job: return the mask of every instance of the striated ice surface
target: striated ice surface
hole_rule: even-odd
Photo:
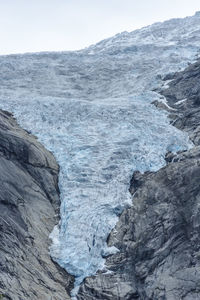
[[[200,48],[200,13],[184,19],[175,19],[162,23],[158,23],[130,33],[124,32],[81,51],[57,53],[45,53],[4,56],[0,56],[0,107],[12,111],[21,125],[35,134],[46,147],[53,152],[61,168],[59,182],[61,193],[61,220],[59,225],[55,227],[51,235],[53,242],[50,250],[53,258],[70,273],[76,276],[77,285],[87,276],[94,274],[99,269],[104,267],[104,257],[118,250],[108,248],[106,244],[107,236],[116,223],[119,215],[125,207],[131,204],[129,192],[129,181],[134,170],[147,171],[155,171],[165,165],[164,157],[167,151],[175,151],[186,149],[191,146],[186,135],[170,125],[166,112],[157,109],[150,103],[155,100],[166,101],[155,90],[161,87],[163,78],[167,73],[178,71],[197,58]]]

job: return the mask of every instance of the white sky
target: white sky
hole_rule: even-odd
[[[200,10],[200,0],[0,0],[0,54],[21,53],[27,52],[50,51],[74,50],[83,48],[122,31],[130,31],[156,22],[165,20],[176,17],[183,17],[193,15],[196,11]]]

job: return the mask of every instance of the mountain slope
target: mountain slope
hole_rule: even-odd
[[[118,247],[120,252],[109,257],[106,262],[107,267],[110,272],[98,274],[85,280],[79,291],[78,299],[108,299],[128,300],[133,299],[156,300],[173,299],[196,300],[200,298],[200,262],[199,258],[200,250],[200,217],[199,213],[200,187],[199,183],[200,175],[200,141],[199,137],[200,131],[199,123],[200,117],[200,60],[182,72],[171,76],[172,81],[167,89],[163,91],[171,107],[176,108],[171,115],[174,125],[188,132],[195,146],[191,150],[177,154],[168,153],[166,157],[167,166],[154,173],[148,172],[144,174],[135,172],[132,178],[130,189],[133,196],[133,206],[123,212],[116,226],[111,233],[108,239],[108,245]]]
[[[80,284],[85,277],[93,275],[104,266],[106,256],[119,251],[116,247],[107,247],[106,240],[123,210],[132,204],[129,192],[129,182],[134,171],[156,171],[166,165],[165,156],[168,151],[173,152],[190,149],[192,145],[188,138],[188,134],[179,130],[170,124],[166,111],[159,110],[150,103],[165,102],[164,96],[157,93],[163,83],[162,79],[170,72],[176,72],[184,68],[198,57],[200,48],[199,42],[200,34],[200,13],[184,19],[175,19],[162,23],[158,23],[130,33],[123,33],[81,51],[60,53],[45,53],[4,56],[0,57],[0,107],[13,112],[20,125],[35,134],[48,150],[53,152],[60,166],[59,185],[61,193],[61,220],[50,235],[53,241],[51,248],[51,257],[76,278],[76,286]]]
[[[52,154],[47,151],[35,138],[20,128],[10,114],[4,111],[0,111],[0,192],[0,238],[1,242],[0,249],[0,295],[3,295],[3,299],[17,300],[36,299],[48,300],[52,299],[58,300],[69,299],[68,293],[73,283],[73,278],[69,275],[57,265],[52,262],[49,256],[48,247],[50,242],[48,236],[52,229],[56,221],[60,202],[57,183],[58,175],[58,166]]]

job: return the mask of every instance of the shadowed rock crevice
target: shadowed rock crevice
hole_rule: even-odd
[[[58,219],[58,214],[60,205],[58,183],[58,174],[59,168],[52,154],[45,149],[34,137],[19,127],[10,113],[0,110],[0,192],[0,288],[0,294],[6,299],[18,300],[35,299],[49,300],[52,299],[58,300],[69,299],[69,291],[73,285],[73,278],[51,260],[48,250],[50,242],[48,237]]]
[[[91,299],[104,299],[109,300],[113,299],[124,300],[134,299],[149,300],[195,300],[200,299],[200,173],[200,129],[199,125],[200,115],[200,60],[182,72],[172,74],[164,79],[171,80],[167,89],[162,90],[162,94],[166,97],[169,105],[174,109],[170,116],[174,126],[187,132],[194,143],[194,149],[176,154],[168,153],[166,157],[167,166],[154,173],[148,172],[143,174],[135,172],[131,180],[130,192],[133,196],[133,206],[123,212],[116,226],[108,237],[108,245],[117,247],[120,251],[116,254],[108,257],[106,261],[107,273],[100,272],[95,276],[86,278],[79,291],[78,300]]]

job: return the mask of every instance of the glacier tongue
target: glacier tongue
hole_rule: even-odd
[[[196,13],[194,17],[169,21],[155,24],[132,33],[123,33],[78,52],[54,53],[46,53],[5,56],[0,57],[0,107],[12,111],[21,125],[35,134],[46,147],[53,152],[60,165],[60,174],[59,183],[61,194],[61,220],[59,226],[55,227],[51,235],[53,242],[50,250],[53,258],[70,273],[76,276],[77,285],[87,276],[91,275],[104,266],[104,256],[118,249],[109,249],[106,244],[107,236],[116,223],[118,216],[131,201],[128,190],[130,177],[135,169],[143,172],[148,170],[155,171],[165,165],[164,157],[167,151],[178,151],[191,146],[186,134],[179,131],[170,125],[166,112],[158,110],[150,103],[155,100],[162,100],[159,95],[151,90],[161,86],[163,76],[169,72],[178,71],[196,58],[200,48],[200,15]]]

